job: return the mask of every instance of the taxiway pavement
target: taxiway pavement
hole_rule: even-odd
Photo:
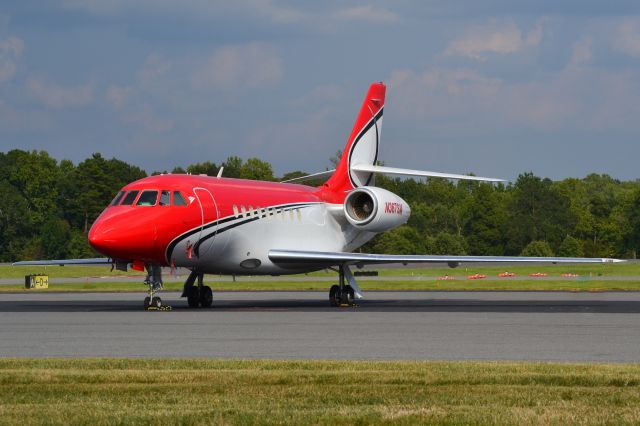
[[[174,307],[171,312],[146,312],[142,310],[143,293],[12,293],[0,295],[0,357],[11,357],[273,358],[278,359],[446,359],[640,362],[640,292],[570,293],[564,292],[368,292],[358,308],[329,308],[326,292],[214,292],[214,308],[190,310],[178,293],[163,293],[163,299]]]

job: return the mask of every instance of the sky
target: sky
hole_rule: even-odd
[[[330,166],[329,158],[344,145],[370,82],[380,81],[388,84],[380,159],[390,166],[514,179],[523,171],[554,179],[605,173],[622,180],[640,179],[640,3],[636,1],[545,0],[531,1],[507,0],[342,1],[302,2],[267,0],[49,0],[4,0],[0,9],[0,152],[14,149],[45,150],[58,159],[81,161],[96,152],[141,166],[149,172],[205,161],[222,162],[229,156],[256,157],[271,162],[277,175],[298,169],[313,173]]]

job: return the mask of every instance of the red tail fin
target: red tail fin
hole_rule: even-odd
[[[339,197],[354,188],[369,185],[372,180],[372,173],[366,172],[358,172],[351,170],[351,165],[362,164],[375,164],[377,160],[386,87],[383,83],[374,83],[370,87],[360,111],[339,163],[334,174],[324,185],[325,189],[334,193]]]

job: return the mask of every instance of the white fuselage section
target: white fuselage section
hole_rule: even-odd
[[[253,275],[273,275],[288,274],[320,269],[299,266],[294,269],[285,268],[272,263],[268,256],[269,250],[275,249],[333,251],[353,251],[374,237],[375,233],[358,230],[348,223],[343,214],[343,205],[318,202],[283,205],[272,208],[260,210],[218,220],[216,224],[205,225],[202,230],[187,237],[179,237],[172,254],[173,265],[195,269],[203,273],[220,274]]]

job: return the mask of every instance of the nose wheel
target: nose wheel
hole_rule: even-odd
[[[162,299],[157,295],[163,288],[163,284],[161,276],[161,267],[158,265],[146,265],[147,275],[145,279],[145,283],[149,288],[147,297],[145,297],[143,305],[145,310],[153,311],[168,311],[172,309],[172,307],[163,303]]]

